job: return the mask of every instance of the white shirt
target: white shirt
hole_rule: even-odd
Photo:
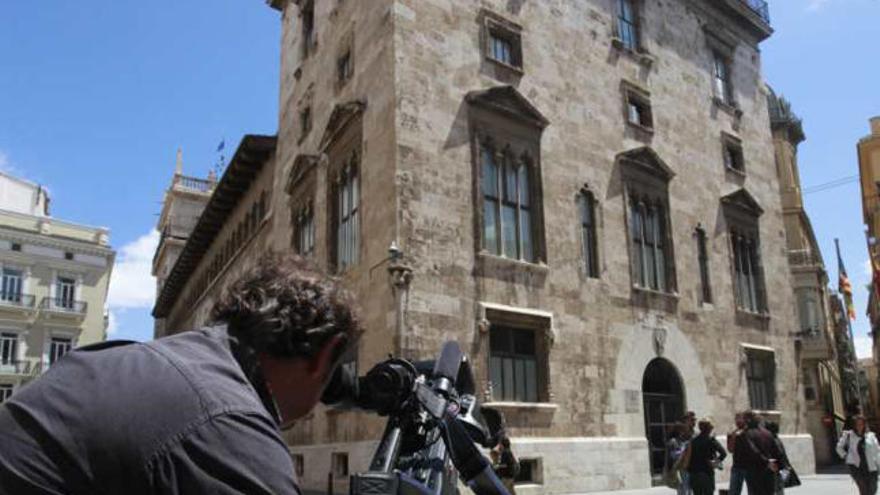
[[[859,467],[861,460],[858,451],[858,445],[860,438],[854,431],[846,429],[837,444],[836,451],[841,458],[844,458],[847,464]],[[880,446],[876,437],[873,432],[866,431],[864,436],[865,442],[865,453],[869,471],[876,472],[880,463]]]

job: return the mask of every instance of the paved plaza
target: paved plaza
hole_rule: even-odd
[[[848,475],[842,474],[823,474],[819,475],[802,477],[803,486],[785,490],[786,495],[858,495],[858,491]],[[673,490],[663,487],[657,487],[649,489],[628,491],[594,492],[588,495],[671,495],[675,493]],[[724,488],[725,486],[719,484],[719,488]],[[743,495],[746,495],[747,491],[745,489]]]

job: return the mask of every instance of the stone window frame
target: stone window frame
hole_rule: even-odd
[[[544,466],[543,457],[539,456],[525,456],[518,459],[520,466],[520,473],[514,481],[517,486],[523,485],[532,486],[539,486],[544,484]],[[526,469],[526,465],[532,466]]]
[[[299,133],[298,142],[301,143],[308,137],[313,127],[313,116],[312,107],[310,104],[304,106],[299,112]]]
[[[776,350],[770,347],[741,343],[742,360],[741,364],[743,370],[750,408],[761,413],[778,413],[778,390]],[[770,372],[763,376],[755,376],[756,368],[752,365],[758,360],[771,363]]]
[[[577,204],[580,232],[582,260],[582,271],[587,279],[601,279],[601,265],[599,247],[600,219],[600,206],[598,200],[588,184],[584,184],[577,195]],[[584,206],[588,206],[591,219],[590,223],[585,220],[585,211]]]
[[[626,125],[648,135],[652,135],[655,131],[653,111],[650,92],[645,88],[631,81],[623,80],[621,83],[621,88],[623,99],[623,115]],[[634,121],[633,107],[637,109],[635,115],[638,119],[638,123]]]
[[[288,205],[291,216],[290,220],[292,229],[291,246],[295,252],[303,256],[314,256],[318,244],[317,213],[315,209],[315,195],[317,188],[317,170],[321,159],[318,155],[300,154],[295,158],[290,170],[285,187],[285,191],[288,195]],[[311,215],[311,239],[312,243],[311,250],[307,252],[302,252],[301,239],[301,220],[304,215]]]
[[[746,174],[746,166],[742,140],[734,135],[722,131],[721,136],[721,140],[722,162],[726,171],[745,176]]]
[[[509,113],[499,113],[476,107],[471,113],[472,163],[474,182],[475,220],[475,246],[478,255],[535,265],[546,263],[546,242],[544,233],[543,190],[541,179],[541,151],[540,142],[542,129],[533,127]],[[507,151],[512,157],[526,157],[529,182],[529,199],[531,215],[531,240],[533,255],[533,261],[509,258],[489,251],[485,245],[484,230],[483,180],[482,174],[483,145],[495,150]]]
[[[747,191],[741,190],[722,198],[722,208],[727,227],[727,233],[732,287],[735,309],[738,315],[756,316],[765,319],[769,317],[769,308],[765,273],[761,253],[760,226],[760,217],[764,212]],[[748,289],[742,288],[741,270],[744,266],[748,271]],[[748,291],[748,301],[744,301],[743,289]],[[743,241],[747,249],[743,253]]]
[[[346,122],[331,122],[325,135],[325,150],[328,162],[326,175],[327,179],[327,209],[329,216],[327,241],[330,264],[335,272],[342,273],[357,265],[363,258],[363,202],[362,173],[363,145],[362,140],[363,130],[362,107],[355,103],[356,108],[350,113],[338,116]],[[352,192],[357,191],[357,205],[354,209],[353,229],[351,233],[354,246],[351,254],[352,258],[345,264],[340,257],[339,217],[341,206],[339,202],[340,187],[349,179],[354,180]],[[331,115],[331,121],[336,119]]]
[[[624,221],[630,265],[631,285],[634,291],[666,295],[677,297],[678,291],[673,229],[668,189],[674,175],[651,148],[644,147],[640,149],[622,153],[617,159],[621,166],[621,173],[624,189],[623,199],[624,203]],[[634,228],[632,210],[634,202],[640,200],[662,208],[663,214],[661,226],[663,230],[662,246],[664,263],[664,283],[665,287],[661,290],[643,286],[641,282],[641,268],[636,264],[637,260],[634,246],[635,240],[633,232]]]
[[[694,235],[697,245],[697,250],[698,266],[700,278],[700,299],[699,301],[701,305],[713,305],[714,299],[711,284],[711,275],[708,240],[709,240],[707,233],[701,224],[698,224],[694,231]]]
[[[331,455],[331,472],[334,478],[338,479],[343,478],[348,478],[350,465],[349,460],[349,454],[346,452],[333,452]]]
[[[610,0],[613,2],[612,11],[614,16],[613,21],[613,30],[612,45],[621,50],[636,53],[642,52],[644,44],[642,39],[643,31],[642,27],[643,23],[642,16],[643,7],[643,0]],[[625,21],[624,16],[624,3],[628,3],[633,19],[627,20],[632,26],[632,35],[633,39],[631,44],[627,42],[621,28],[621,24]]]
[[[551,355],[555,340],[554,318],[552,312],[485,302],[479,302],[478,307],[478,326],[480,337],[485,342],[480,346],[482,350],[476,358],[475,362],[484,364],[476,369],[482,369],[482,381],[485,385],[486,396],[484,405],[494,407],[532,409],[555,409],[554,396],[551,384],[550,365]],[[535,336],[535,351],[537,363],[537,402],[509,402],[496,400],[492,388],[489,363],[491,358],[491,353],[489,341],[493,325],[505,328],[533,331]]]
[[[340,90],[345,86],[353,79],[355,67],[355,39],[353,29],[342,39],[340,46],[339,52],[336,58],[336,91]]]
[[[739,42],[736,36],[717,24],[710,23],[703,26],[709,57],[709,71],[712,101],[715,105],[724,110],[733,113],[737,116],[743,115],[736,96],[736,86],[734,82],[734,76],[736,72],[735,59],[735,53]],[[721,60],[724,64],[727,73],[726,82],[726,94],[719,95],[716,80],[716,60]]]
[[[522,36],[523,30],[522,26],[490,10],[484,8],[480,10],[481,30],[481,50],[485,59],[489,62],[519,75],[524,74]],[[510,44],[510,63],[500,60],[494,56],[492,41],[495,37]]]

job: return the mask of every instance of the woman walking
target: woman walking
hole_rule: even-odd
[[[845,431],[838,442],[836,450],[839,456],[845,459],[852,477],[858,488],[860,495],[875,495],[877,491],[878,469],[880,450],[880,445],[874,433],[868,430],[865,416],[854,416],[853,429]]]
[[[673,433],[667,443],[665,474],[667,480],[667,486],[676,489],[678,495],[691,495],[690,478],[688,469],[691,453],[688,447],[690,443],[692,430],[685,422],[679,422],[674,425]]]
[[[710,419],[704,418],[698,422],[699,433],[691,442],[690,446],[691,454],[690,463],[688,469],[689,473],[690,485],[694,495],[713,495],[715,491],[715,469],[719,467],[728,454],[712,434],[714,427]]]

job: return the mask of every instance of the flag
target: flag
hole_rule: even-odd
[[[225,147],[225,139],[222,139],[217,148],[217,152],[218,152],[222,151]]]
[[[837,239],[835,239],[838,263],[838,270],[839,274],[838,285],[838,292],[843,295],[845,305],[848,318],[854,321],[856,318],[856,312],[853,302],[852,287],[850,282],[840,254],[839,245]]]

